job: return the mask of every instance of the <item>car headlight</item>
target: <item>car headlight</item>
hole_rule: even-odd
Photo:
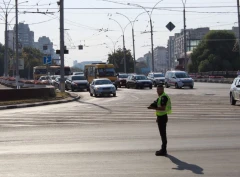
[[[77,85],[77,83],[73,82],[72,81],[72,85]]]

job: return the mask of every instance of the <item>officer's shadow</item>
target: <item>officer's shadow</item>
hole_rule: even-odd
[[[177,165],[177,168],[173,168],[171,169],[180,170],[189,170],[196,174],[204,174],[203,172],[203,168],[200,167],[194,164],[189,164],[180,160],[175,157],[168,154],[167,156],[171,161]]]

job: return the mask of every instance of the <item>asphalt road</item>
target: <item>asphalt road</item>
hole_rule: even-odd
[[[172,99],[173,113],[169,116],[168,129],[168,157],[155,157],[155,151],[160,149],[161,143],[153,111],[145,108],[157,98],[155,89],[148,89],[140,90],[120,88],[117,92],[117,97],[104,97],[98,98],[90,97],[88,92],[78,92],[82,98],[77,102],[56,105],[0,111],[0,176],[7,177],[53,177],[57,176],[78,177],[115,177],[119,176],[134,177],[189,177],[196,176],[219,177],[240,177],[240,133],[239,129],[240,117],[240,104],[231,107],[228,96],[230,84],[195,83],[195,89],[165,89]]]

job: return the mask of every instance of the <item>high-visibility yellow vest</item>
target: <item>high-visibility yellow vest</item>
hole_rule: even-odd
[[[164,93],[160,96],[159,97],[157,104],[158,107],[161,107],[161,100],[163,96],[166,96],[168,99],[166,106],[166,109],[164,111],[156,110],[156,116],[162,116],[167,114],[171,114],[172,113],[171,102],[170,97],[166,94]]]

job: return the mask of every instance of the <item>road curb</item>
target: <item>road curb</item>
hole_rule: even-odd
[[[22,108],[33,107],[40,106],[49,105],[58,104],[67,103],[79,100],[80,98],[80,96],[76,94],[70,93],[69,94],[71,95],[67,98],[62,100],[50,101],[39,102],[33,103],[27,103],[14,105],[0,106],[0,110],[11,109]]]

